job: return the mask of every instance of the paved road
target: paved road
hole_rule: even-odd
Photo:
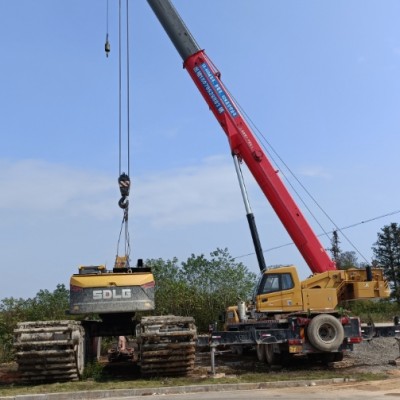
[[[395,377],[381,381],[357,382],[340,379],[313,381],[293,381],[270,383],[238,384],[228,384],[180,387],[168,387],[140,389],[135,388],[104,391],[85,391],[70,393],[54,393],[30,395],[19,395],[8,397],[0,397],[0,400],[91,400],[98,400],[106,398],[110,400],[141,400],[145,397],[149,397],[153,400],[262,400],[268,399],[285,400],[395,400],[400,400],[400,371]]]
[[[400,399],[400,379],[377,382],[363,383],[347,385],[316,386],[287,388],[258,390],[243,390],[216,392],[192,393],[184,393],[172,395],[155,395],[151,396],[151,400],[244,400],[248,399],[255,400],[275,399],[284,400],[328,400],[332,399],[339,400],[387,400]],[[107,400],[143,400],[143,396],[128,397],[110,398]]]

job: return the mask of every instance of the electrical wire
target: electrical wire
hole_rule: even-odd
[[[400,209],[395,211],[391,212],[375,217],[365,220],[340,228],[340,233],[344,230],[350,229],[360,225],[364,224],[390,216],[400,213]],[[273,247],[263,250],[264,253],[283,248],[285,247],[294,245],[294,242],[289,242],[284,244]],[[254,252],[250,252],[252,253],[243,254],[239,256],[233,257],[234,259],[238,259],[253,255],[256,253]],[[326,233],[325,231],[324,233],[317,235],[319,237],[324,236]],[[328,234],[332,234],[335,230],[330,230],[332,231],[327,232]]]
[[[279,160],[280,162],[314,203],[322,212],[325,216],[335,227],[342,235],[350,245],[366,262],[368,262],[365,257],[355,245],[342,231],[328,214],[307,189],[287,164],[278,153],[245,111],[231,93],[229,91],[229,95],[235,102],[243,116],[252,128],[261,146],[275,165],[279,166],[279,164],[265,145],[268,145],[269,147]],[[318,236],[325,236],[329,238],[329,233],[325,231],[322,225],[312,211],[303,198],[286,175],[282,168],[278,168],[287,183],[295,194],[296,194],[303,205],[320,228],[324,233]]]

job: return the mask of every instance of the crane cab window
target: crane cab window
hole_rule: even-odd
[[[290,273],[286,273],[282,274],[268,274],[263,276],[259,290],[259,294],[263,294],[290,289],[294,287],[293,279]]]

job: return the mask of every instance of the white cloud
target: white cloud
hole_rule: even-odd
[[[113,200],[113,193],[118,190],[115,181],[104,175],[98,175],[89,171],[84,171],[60,165],[37,160],[23,160],[15,162],[0,160],[0,180],[2,188],[0,195],[0,210],[10,211],[22,209],[29,212],[58,211],[76,216],[84,213],[100,219],[107,218],[112,218],[115,214],[110,206]]]
[[[206,159],[198,165],[179,169],[167,170],[134,178],[130,196],[131,212],[135,217],[144,218],[154,227],[192,225],[206,221],[220,222],[242,217],[242,211],[239,194],[239,190],[232,161],[227,157],[214,156]],[[0,194],[0,211],[11,212],[23,209],[27,213],[59,212],[75,217],[83,215],[97,219],[111,219],[122,214],[117,205],[119,193],[116,181],[113,177],[91,171],[83,170],[37,160],[25,160],[13,162],[2,160],[0,164],[0,180],[2,187]]]
[[[331,174],[328,173],[323,167],[319,166],[305,166],[301,168],[300,167],[299,174],[301,175],[309,177],[318,178],[328,179],[332,178]]]
[[[36,160],[15,161],[0,161],[0,219],[2,223],[0,250],[3,267],[14,264],[17,258],[19,265],[29,265],[30,276],[16,288],[8,283],[18,279],[19,270],[8,270],[6,279],[0,282],[0,297],[15,296],[32,296],[41,288],[53,289],[58,282],[68,284],[69,275],[74,272],[76,265],[100,262],[113,263],[122,213],[117,204],[119,193],[115,177],[104,174]],[[169,258],[175,256],[183,260],[192,253],[197,254],[220,247],[231,247],[240,253],[249,252],[240,248],[251,241],[245,223],[244,210],[233,164],[229,157],[210,157],[194,166],[133,177],[133,185],[130,198],[131,206],[131,245],[134,250],[134,257],[150,258],[155,257]],[[245,239],[237,231],[237,226],[245,226]]]
[[[159,228],[165,226],[180,226],[208,222],[222,222],[238,218],[239,213],[241,218],[243,214],[237,211],[240,204],[240,194],[232,161],[225,157],[209,157],[197,166],[192,166],[177,170],[169,170],[148,176],[140,177],[136,182],[134,202],[134,213],[141,217],[148,219],[152,225]]]

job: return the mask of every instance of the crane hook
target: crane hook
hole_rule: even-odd
[[[128,175],[124,173],[123,173],[119,176],[118,180],[121,196],[122,196],[118,203],[119,207],[123,209],[127,208],[129,204],[129,200],[127,199],[129,195],[130,187],[130,179]]]
[[[108,38],[108,34],[107,32],[105,46],[106,57],[108,58],[111,48]]]
[[[119,207],[123,209],[127,209],[129,204],[129,199],[128,201],[127,197],[123,196],[123,198],[122,196],[118,203]]]

